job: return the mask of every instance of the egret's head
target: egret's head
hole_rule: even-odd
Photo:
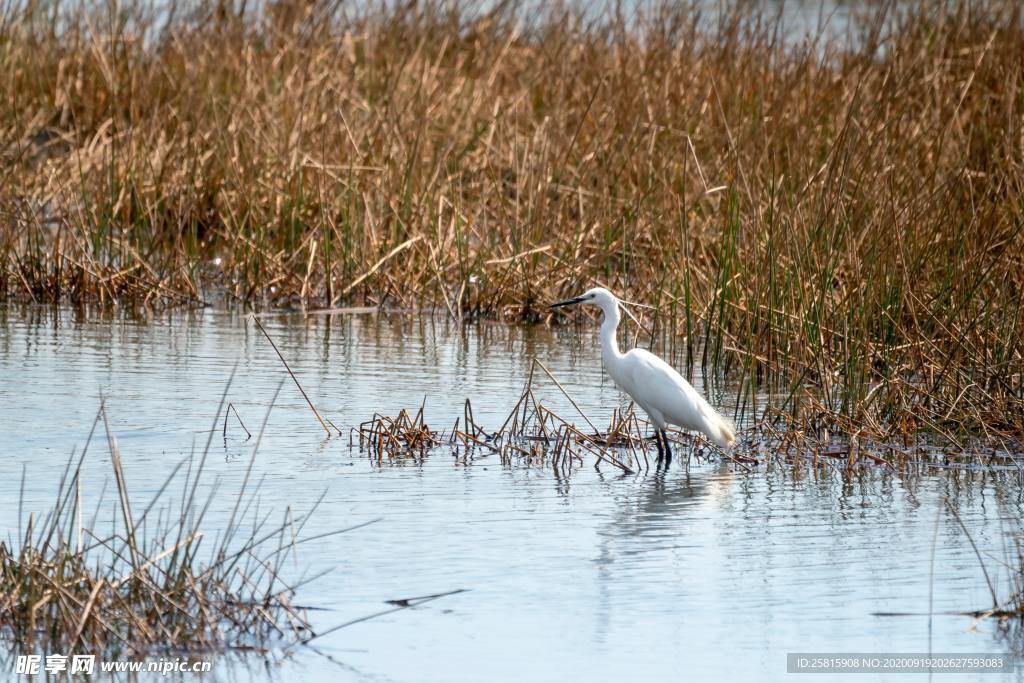
[[[615,296],[605,288],[599,287],[588,290],[579,296],[552,304],[551,308],[580,304],[586,304],[599,305],[604,311],[614,310],[618,302]]]

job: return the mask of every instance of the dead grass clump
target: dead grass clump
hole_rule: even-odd
[[[404,408],[395,419],[376,412],[371,420],[360,424],[358,430],[350,430],[350,446],[352,445],[353,435],[357,435],[360,448],[370,448],[380,462],[386,454],[391,457],[401,454],[421,455],[426,451],[442,444],[437,432],[431,430],[423,420],[423,406],[412,418]]]
[[[667,464],[649,453],[655,441],[653,425],[636,412],[635,403],[613,411],[607,428],[599,429],[543,363],[534,360],[521,394],[499,428],[491,432],[476,422],[469,399],[465,401],[464,413],[448,431],[432,431],[424,421],[425,401],[413,417],[404,409],[394,419],[379,413],[350,432],[350,447],[355,446],[353,436],[358,433],[358,447],[378,463],[402,464],[409,458],[421,463],[433,453],[448,449],[460,465],[469,465],[495,455],[503,466],[550,468],[563,477],[590,463],[598,471],[604,463],[627,475],[660,470]],[[851,472],[864,467],[882,467],[894,471],[922,470],[970,471],[993,470],[1024,471],[1022,441],[977,437],[961,440],[934,435],[926,439],[892,439],[852,428],[827,429],[825,415],[808,415],[798,422],[788,413],[768,410],[762,415],[740,414],[737,446],[725,452],[699,434],[668,427],[672,447],[681,462],[726,461],[746,472],[759,465],[785,464],[795,477],[832,470]],[[587,427],[579,427],[572,417],[561,416],[538,399],[539,369],[567,400]]]
[[[116,486],[116,513],[109,525],[85,521],[85,506],[106,509],[103,503],[83,500],[81,493],[81,466],[89,446],[70,460],[58,487],[56,503],[43,519],[32,513],[14,541],[0,541],[0,635],[26,650],[50,653],[80,651],[108,654],[265,649],[309,638],[312,634],[304,609],[292,603],[296,587],[281,578],[282,563],[295,552],[296,536],[309,517],[286,511],[278,524],[263,515],[246,521],[253,499],[242,487],[226,529],[215,539],[207,538],[200,529],[211,500],[200,500],[200,483],[206,454],[177,467],[148,505],[141,511],[131,503],[117,442],[108,432],[107,438]],[[160,500],[183,479],[180,502],[159,507]]]
[[[549,468],[564,476],[589,462],[599,471],[604,464],[624,474],[647,472],[662,465],[647,454],[654,440],[644,434],[654,432],[649,422],[636,414],[632,405],[624,411],[614,410],[608,429],[599,430],[543,364],[535,360],[521,395],[497,431],[488,431],[475,421],[470,400],[465,401],[464,415],[456,419],[452,429],[439,432],[431,430],[424,421],[424,403],[413,417],[404,409],[394,419],[379,413],[350,432],[350,447],[357,445],[379,464],[404,462],[410,458],[420,463],[432,452],[448,448],[458,462],[466,465],[495,455],[503,466],[533,466]],[[674,448],[680,448],[683,460],[687,462],[692,458],[720,457],[745,468],[760,461],[744,453],[725,453],[700,436],[669,428]],[[571,419],[558,414],[538,399],[534,390],[539,368],[569,401],[588,428],[581,428]]]

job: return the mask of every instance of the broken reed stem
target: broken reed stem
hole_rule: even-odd
[[[267,339],[277,354],[286,369],[317,419],[319,423],[329,437],[331,436],[331,432],[324,420],[304,390],[282,354],[269,334],[262,325],[255,313],[252,317],[256,324]]]
[[[624,464],[612,455],[600,448],[593,448],[587,442],[592,441],[593,437],[585,434],[577,429],[572,425],[566,424],[564,428],[577,435],[579,444],[590,452],[596,455],[599,460],[605,461],[621,469],[623,473],[630,474],[634,473],[633,469]]]
[[[229,413],[233,411],[240,425],[247,434],[247,442],[252,436],[251,432],[246,427],[233,403],[229,402],[225,411],[224,416],[222,435],[226,440],[226,433]]]
[[[130,549],[133,568],[137,570],[139,566],[138,545],[135,538],[135,526],[128,497],[127,486],[124,476],[119,449],[115,437],[111,434],[105,409],[101,408],[103,416],[103,420],[107,438],[109,450],[125,528],[126,543]]]
[[[561,392],[573,406],[581,416],[594,431],[596,433],[599,431],[585,414],[575,401],[560,383],[546,367],[542,362],[535,358],[534,357],[533,362],[541,367],[541,368],[545,373],[555,384]]]
[[[303,644],[307,644],[314,640],[347,627],[376,618],[438,599],[465,592],[470,589],[456,589],[451,591],[425,596],[386,601],[395,607],[345,622],[320,632],[302,641]]]

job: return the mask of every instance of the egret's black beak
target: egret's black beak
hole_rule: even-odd
[[[585,299],[581,296],[579,296],[574,298],[558,302],[550,305],[550,308],[554,308],[582,303]]]

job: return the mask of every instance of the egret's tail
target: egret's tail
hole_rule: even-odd
[[[728,420],[713,410],[711,410],[709,415],[705,415],[705,432],[712,441],[721,448],[727,448],[732,446],[736,440],[734,425]]]

